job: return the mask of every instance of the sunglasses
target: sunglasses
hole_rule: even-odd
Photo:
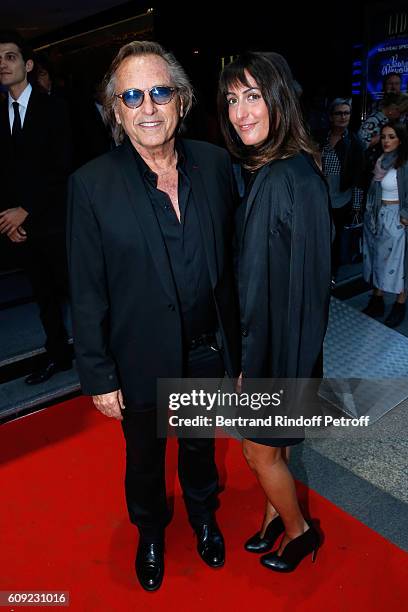
[[[119,94],[115,94],[115,97],[120,98],[127,107],[133,109],[140,107],[143,102],[146,91],[154,103],[160,105],[168,104],[172,99],[177,89],[176,87],[162,86],[155,86],[151,88],[143,91],[139,89],[133,88],[127,90]]]

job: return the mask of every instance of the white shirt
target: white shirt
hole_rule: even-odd
[[[21,126],[23,127],[26,113],[30,97],[32,90],[31,84],[28,84],[26,88],[22,92],[17,100],[14,99],[9,92],[8,95],[8,104],[9,116],[10,130],[11,132],[14,120],[14,111],[13,102],[19,102],[19,110],[21,122]]]
[[[391,168],[386,174],[381,182],[382,192],[382,200],[389,201],[394,201],[398,202],[399,198],[398,190],[397,177],[397,172],[395,168]]]

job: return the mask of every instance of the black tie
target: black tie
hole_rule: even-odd
[[[13,139],[17,139],[19,135],[20,135],[22,130],[20,114],[19,109],[19,103],[15,101],[15,102],[12,103],[14,111],[14,117],[12,129],[12,133]]]

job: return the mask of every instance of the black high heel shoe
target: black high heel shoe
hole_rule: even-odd
[[[246,551],[253,553],[263,553],[269,551],[273,546],[279,535],[284,532],[284,525],[280,516],[277,516],[268,525],[262,538],[259,531],[255,535],[248,539],[244,546]]]
[[[289,542],[285,547],[280,557],[276,552],[262,556],[260,560],[261,564],[274,571],[281,572],[290,572],[296,569],[299,564],[308,554],[312,553],[312,560],[314,563],[320,543],[320,539],[318,533],[311,523],[309,529],[301,535]]]

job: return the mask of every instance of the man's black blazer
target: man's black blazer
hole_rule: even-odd
[[[159,225],[134,158],[132,145],[127,141],[116,149],[88,163],[72,175],[69,188],[68,215],[68,255],[71,284],[74,337],[78,369],[83,392],[90,395],[102,394],[121,388],[127,405],[151,404],[156,402],[156,379],[183,376],[183,361],[181,317],[169,261]],[[237,309],[232,266],[231,243],[233,224],[233,176],[228,154],[220,148],[203,142],[184,140],[187,169],[196,201],[218,316],[226,367],[230,376],[239,374],[239,335],[237,329]]]
[[[30,213],[24,225],[30,235],[46,234],[64,230],[66,211],[66,188],[68,175],[71,169],[72,141],[68,110],[64,101],[39,92],[33,87],[26,113],[21,136],[17,149],[13,146],[8,111],[8,99],[4,100],[0,106],[0,150],[1,210],[21,206]]]

